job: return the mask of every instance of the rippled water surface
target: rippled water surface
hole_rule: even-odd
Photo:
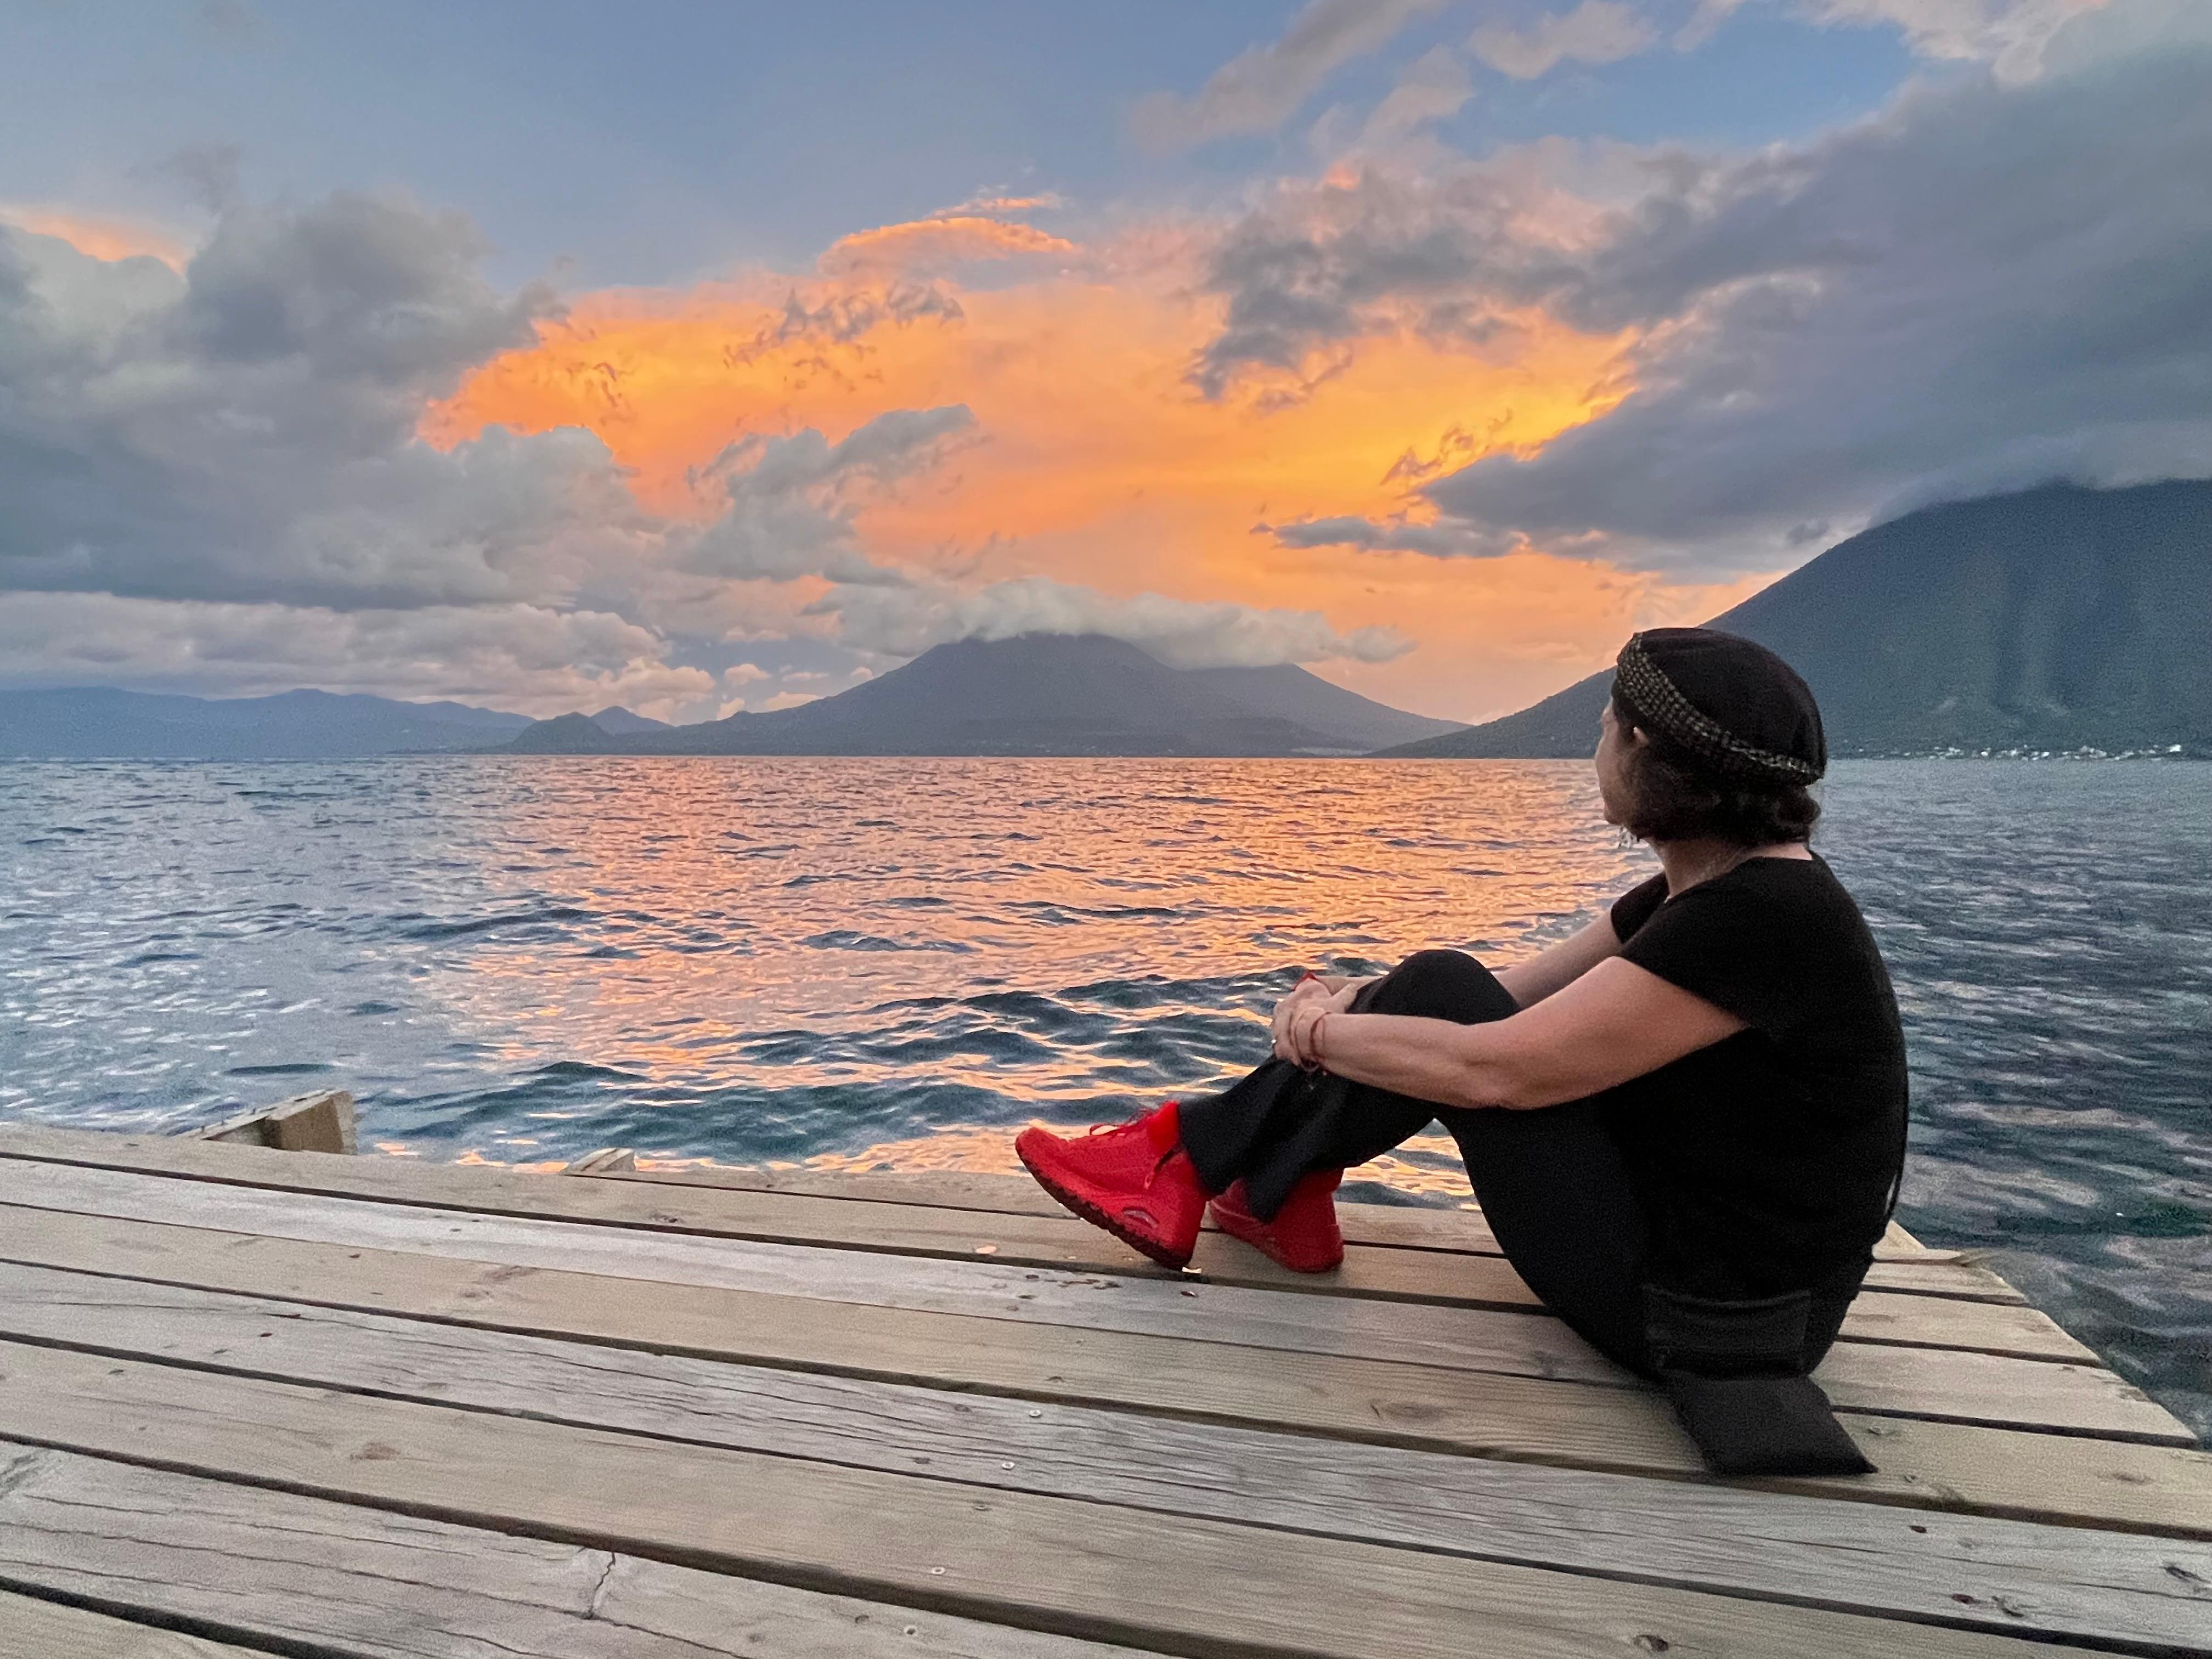
[[[1378,970],[1413,949],[1455,945],[1502,963],[1560,936],[1652,866],[1597,823],[1586,765],[1565,763],[508,759],[447,757],[350,763],[0,763],[0,1118],[175,1129],[325,1083],[356,1092],[367,1140],[392,1153],[540,1164],[618,1144],[660,1158],[869,1167],[1012,1168],[1007,1131],[1029,1119],[1087,1122],[1234,1075],[1264,1053],[1266,1010],[1303,965]],[[1899,982],[1914,1060],[1916,1135],[1902,1218],[1931,1243],[1994,1247],[2014,1282],[2200,1429],[2212,1428],[2212,767],[2189,763],[1845,763],[1831,779],[1820,844],[1868,911]],[[1449,1202],[1465,1186],[1440,1136],[1370,1168],[1364,1196]]]

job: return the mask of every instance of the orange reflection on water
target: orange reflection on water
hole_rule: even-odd
[[[820,1167],[1012,1168],[1004,1143],[1024,1121],[1116,1121],[1170,1096],[1217,1090],[1267,1055],[1267,1012],[1304,966],[1379,972],[1418,949],[1450,945],[1503,963],[1567,933],[1642,872],[1601,822],[1585,763],[1436,764],[1296,761],[770,759],[477,762],[466,793],[443,800],[422,860],[467,858],[474,896],[434,927],[440,943],[397,954],[416,1004],[434,1006],[469,1073],[500,1082],[451,1096],[449,1142],[501,1163],[561,1161],[607,1144],[732,1164],[827,1159]],[[1422,1194],[1462,1192],[1449,1154],[1399,1159],[1381,1179]],[[435,1140],[441,1109],[427,1103],[421,1127]]]

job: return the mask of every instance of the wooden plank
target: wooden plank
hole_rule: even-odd
[[[536,1175],[389,1161],[390,1182],[363,1178],[362,1165],[318,1159],[305,1174],[295,1175],[298,1164],[241,1147],[209,1164],[204,1150],[184,1172],[198,1179],[234,1159],[258,1188],[425,1205],[434,1193],[473,1212],[568,1219],[872,1253],[885,1252],[963,1261],[982,1255],[1006,1267],[1044,1267],[1134,1278],[1170,1279],[1098,1231],[1078,1223],[1012,1218],[994,1222],[991,1236],[979,1239],[972,1214],[905,1206],[880,1206],[783,1195],[708,1193],[676,1199],[622,1183],[551,1181]],[[1340,1273],[1322,1276],[1291,1273],[1231,1239],[1209,1237],[1200,1261],[1212,1283],[1370,1299],[1413,1300],[1455,1307],[1538,1310],[1541,1304],[1503,1258],[1376,1250],[1352,1251]],[[1859,1298],[1844,1328],[1845,1339],[1901,1342],[2094,1365],[2095,1355],[2037,1310],[2021,1306],[1950,1306],[1925,1298],[1868,1293]],[[0,1159],[0,1200],[46,1180],[34,1164]],[[580,1206],[572,1195],[596,1188],[596,1201]]]
[[[1878,1260],[1869,1272],[1868,1286],[1891,1291],[1963,1299],[2025,1304],[2028,1298],[1994,1271],[1960,1253],[1929,1253],[1923,1259]]]
[[[282,1151],[352,1154],[357,1152],[356,1121],[353,1097],[345,1091],[324,1091],[294,1097],[272,1108],[257,1109],[198,1133],[198,1140],[258,1146]]]
[[[855,1171],[664,1164],[653,1166],[567,1171],[652,1183],[684,1185],[1055,1218],[1067,1213],[1027,1176],[953,1170]],[[1455,1206],[1338,1203],[1342,1231],[1350,1243],[1493,1255],[1501,1253],[1480,1210],[1469,1200]],[[1931,1250],[1893,1223],[1877,1249],[1878,1260],[1948,1260],[1957,1253]]]
[[[616,1176],[598,1182],[551,1182],[533,1173],[391,1159],[342,1163],[277,1159],[254,1147],[214,1149],[177,1139],[0,1125],[0,1158],[42,1159],[377,1200],[598,1222],[607,1224],[960,1257],[984,1252],[1034,1265],[1152,1274],[1152,1265],[1066,1213],[1007,1217],[981,1230],[969,1214],[938,1207],[842,1200],[823,1201],[804,1195],[694,1187],[682,1193]],[[1205,1265],[1243,1281],[1328,1295],[1346,1290],[1341,1276],[1294,1275],[1226,1239],[1208,1238]],[[1462,1294],[1482,1305],[1527,1305],[1531,1293],[1501,1261],[1469,1261]],[[1406,1211],[1402,1214],[1457,1218],[1470,1212]],[[1492,1241],[1479,1255],[1497,1255]]]
[[[249,1659],[247,1650],[173,1632],[153,1628],[85,1609],[35,1599],[0,1589],[0,1659],[84,1659],[94,1654],[104,1659]]]
[[[853,1303],[1287,1351],[1317,1352],[1619,1387],[1642,1386],[1559,1322],[1543,1315],[1428,1306],[1414,1319],[1396,1304],[1133,1276],[1073,1274],[981,1261],[953,1261],[404,1206],[94,1169],[0,1164],[0,1197],[26,1206],[104,1213],[234,1231]],[[2130,1384],[2104,1369],[1950,1351],[1839,1342],[1818,1376],[1837,1404],[1857,1409],[2192,1444],[2189,1431]]]
[[[742,1366],[51,1271],[0,1268],[0,1333],[64,1346],[644,1435],[1027,1492],[1784,1601],[2123,1644],[2179,1644],[2212,1627],[2212,1547],[2002,1521],[1911,1516],[1875,1506],[1506,1464],[1133,1415]]]
[[[158,1139],[0,1128],[0,1149],[23,1134],[67,1134],[70,1142],[107,1142],[89,1147],[85,1166],[215,1181],[262,1188],[669,1231],[964,1260],[981,1254],[1010,1264],[1169,1278],[1137,1253],[1068,1215],[978,1217],[975,1212],[718,1189],[674,1193],[619,1182],[555,1182],[533,1173],[388,1160],[303,1170],[243,1145],[210,1158],[204,1150]],[[1200,1268],[1236,1282],[1323,1294],[1385,1293],[1393,1252],[1372,1252],[1349,1263],[1346,1274],[1297,1275],[1218,1233],[1206,1238]],[[1495,1255],[1468,1257],[1455,1276],[1426,1276],[1407,1293],[1419,1300],[1439,1285],[1464,1305],[1534,1307],[1538,1300],[1509,1265]],[[34,1165],[10,1159],[0,1170],[20,1182]]]
[[[636,1168],[635,1154],[627,1149],[607,1147],[589,1152],[568,1164],[560,1173],[571,1176],[600,1175],[611,1176],[634,1172]]]
[[[260,1641],[372,1659],[689,1659],[848,1655],[856,1659],[1139,1659],[1137,1651],[729,1577],[620,1555],[42,1449],[0,1443],[0,1579]],[[109,1654],[110,1645],[46,1650]]]
[[[1165,1529],[1156,1517],[1109,1507],[703,1447],[7,1343],[0,1346],[0,1437],[493,1528],[1083,1637],[1199,1654],[1528,1659],[1681,1650],[1712,1655],[1847,1652],[2028,1658],[2034,1650],[2008,1636],[1714,1595],[1188,1517]]]
[[[1178,1341],[695,1287],[643,1297],[629,1280],[228,1234],[125,1219],[0,1210],[0,1255],[19,1261],[279,1299],[822,1373],[1012,1395],[1029,1401],[1103,1404],[1191,1421],[1240,1425],[1449,1453],[1679,1478],[1700,1477],[1703,1465],[1661,1400],[1651,1395],[1322,1356],[1276,1352],[1256,1366]],[[2212,1453],[1846,1413],[1840,1419],[1881,1468],[1871,1477],[1775,1483],[1776,1487],[1858,1500],[2212,1538]]]

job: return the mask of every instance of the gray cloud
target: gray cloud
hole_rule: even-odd
[[[1253,215],[1218,250],[1213,281],[1230,299],[1228,322],[1196,371],[1208,390],[1255,369],[1291,371],[1369,332],[1464,327],[1532,304],[1591,332],[1632,331],[1624,403],[1526,459],[1493,455],[1425,486],[1448,527],[1576,545],[1655,568],[1772,568],[1802,556],[1788,533],[1811,520],[1849,526],[1919,502],[2063,477],[2100,483],[2212,471],[2212,45],[2160,30],[2142,51],[2098,44],[2142,36],[2125,10],[2084,18],[2053,41],[2043,79],[2009,85],[1992,76],[1909,89],[1878,117],[1796,149],[1721,157],[1662,149],[1608,164],[1620,199],[1546,204],[1559,186],[1511,158],[1423,179],[1376,174]]]
[[[892,410],[871,421],[834,446],[813,428],[786,437],[747,436],[726,450],[707,473],[722,486],[729,505],[713,526],[684,545],[677,563],[684,570],[727,578],[787,580],[817,574],[842,582],[886,583],[903,579],[866,557],[854,536],[853,520],[860,495],[937,465],[952,445],[975,430],[974,416],[963,404],[924,410]]]
[[[1310,519],[1279,525],[1255,525],[1254,532],[1270,535],[1278,544],[1293,548],[1345,547],[1364,551],[1404,551],[1437,557],[1497,557],[1521,550],[1526,538],[1511,531],[1486,531],[1456,522],[1422,523],[1399,517],[1382,519],[1347,515]]]
[[[1040,576],[1005,581],[968,592],[932,585],[839,592],[819,607],[836,615],[844,643],[887,655],[908,658],[937,644],[965,638],[1002,639],[1034,632],[1105,634],[1135,644],[1175,666],[1254,665],[1345,659],[1370,662],[1387,661],[1413,648],[1413,642],[1394,629],[1369,627],[1340,634],[1317,612],[1180,600],[1150,592],[1123,600]]]
[[[1399,143],[1431,124],[1452,118],[1474,96],[1474,88],[1464,66],[1449,48],[1438,46],[1411,63],[1363,124],[1355,147],[1359,151],[1372,151]]]
[[[1656,30],[1631,6],[1620,0],[1583,0],[1571,12],[1545,15],[1526,29],[1517,29],[1504,21],[1490,21],[1476,28],[1468,39],[1468,49],[1489,66],[1515,79],[1534,79],[1547,74],[1564,61],[1607,64],[1640,53],[1657,42]]]
[[[477,274],[483,245],[468,222],[396,200],[344,195],[302,209],[232,208],[181,275],[155,258],[100,261],[58,240],[0,225],[0,684],[114,683],[203,692],[260,692],[297,685],[487,700],[541,713],[621,702],[666,714],[714,713],[728,690],[714,678],[733,641],[781,640],[842,677],[862,653],[898,654],[969,633],[1092,628],[1211,661],[1388,656],[1399,643],[1373,629],[1340,637],[1316,615],[1160,600],[1112,601],[1085,588],[1026,582],[967,592],[871,559],[854,532],[860,507],[935,468],[980,433],[965,406],[888,410],[833,441],[818,430],[740,436],[693,478],[725,503],[708,524],[668,519],[640,508],[601,441],[577,428],[525,435],[498,428],[446,452],[417,437],[422,408],[556,309],[550,291],[495,292]],[[795,310],[785,323],[802,334],[958,321],[958,309],[921,287],[890,289],[842,312]],[[793,692],[763,684],[756,702]]]
[[[1403,330],[1465,345],[1491,343],[1510,327],[1506,311],[1542,295],[1574,270],[1565,253],[1528,237],[1521,228],[1541,199],[1542,187],[1510,162],[1413,172],[1370,167],[1350,188],[1333,183],[1289,192],[1230,227],[1212,252],[1208,284],[1229,301],[1223,328],[1199,355],[1190,378],[1203,394],[1218,398],[1237,378],[1260,369],[1303,380],[1310,361],[1337,343]]]
[[[530,339],[532,321],[554,307],[544,289],[498,295],[475,273],[482,241],[465,221],[380,198],[341,195],[307,210],[234,210],[180,276],[150,259],[100,262],[57,240],[0,227],[0,587],[360,606],[503,601],[546,597],[592,559],[592,535],[624,531],[635,517],[602,446],[580,431],[525,440],[501,432],[443,455],[415,438],[422,407],[491,353]]]
[[[507,605],[344,611],[283,605],[155,600],[100,593],[17,593],[0,600],[0,687],[127,683],[134,688],[206,695],[264,695],[301,686],[410,698],[449,697],[546,714],[619,702],[644,712],[671,714],[712,706],[716,681],[702,669],[671,663],[665,642],[653,630],[606,612]]]
[[[1930,59],[1988,64],[2002,82],[2030,80],[2041,72],[2045,48],[2062,28],[2099,0],[1794,0],[1797,15],[1814,23],[1830,26],[1894,26],[1914,53]],[[1752,0],[1699,0],[1697,9],[1673,40],[1677,50],[1693,50]]]
[[[2096,0],[1809,0],[1808,12],[1815,21],[1830,24],[1889,24],[1898,27],[1914,52],[1930,58],[1990,64],[2001,82],[2029,80],[2041,72],[2045,48],[2058,32]]]
[[[1170,94],[1158,94],[1140,102],[1132,115],[1132,129],[1141,143],[1162,150],[1182,149],[1224,137],[1272,132],[1294,113],[1337,67],[1385,46],[1417,16],[1438,9],[1444,0],[1310,0],[1279,40],[1248,49],[1216,72],[1198,93],[1187,99]]]

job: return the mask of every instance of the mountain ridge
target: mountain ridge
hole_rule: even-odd
[[[1705,625],[1752,638],[1777,650],[1806,678],[1821,704],[1832,754],[1840,756],[1942,752],[2212,750],[2212,481],[2169,481],[2106,490],[2063,484],[1923,508],[1850,538]],[[1451,733],[1383,749],[1393,758],[1545,758],[1588,755],[1612,679],[1609,667],[1514,714]]]
[[[1335,686],[1295,665],[1175,670],[1131,643],[1103,635],[1029,634],[1000,641],[965,640],[939,645],[900,667],[839,694],[785,710],[737,713],[722,720],[651,732],[616,732],[575,715],[532,727],[502,747],[513,752],[606,754],[1097,755],[1264,756],[1363,753],[1380,745],[1376,734],[1458,730],[1456,724],[1409,714]]]
[[[130,691],[111,687],[59,687],[0,692],[0,757],[23,758],[331,758],[391,752],[469,752],[528,728],[530,718],[451,702],[408,702],[368,695],[299,690],[259,697],[228,699]]]

